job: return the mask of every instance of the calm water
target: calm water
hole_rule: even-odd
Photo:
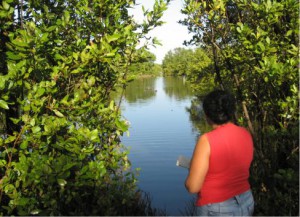
[[[192,97],[192,93],[182,78],[176,78],[170,77],[164,78],[160,77],[158,78],[148,78],[136,80],[127,87],[122,104],[122,110],[124,118],[130,121],[130,137],[124,136],[122,139],[123,144],[130,148],[129,158],[133,168],[141,168],[138,178],[140,189],[150,193],[154,207],[165,209],[168,215],[180,215],[184,214],[186,205],[191,202],[194,196],[188,193],[183,185],[188,172],[185,168],[176,167],[176,160],[179,155],[191,157],[195,143],[199,134],[194,130],[186,108],[190,106]]]

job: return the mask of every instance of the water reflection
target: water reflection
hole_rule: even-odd
[[[203,133],[208,132],[212,130],[211,126],[208,124],[205,118],[205,115],[202,106],[202,102],[197,98],[193,98],[195,99],[192,99],[190,107],[187,107],[186,110],[188,111],[189,115],[190,122],[193,124],[193,130],[196,132],[201,132]]]
[[[171,98],[175,98],[177,100],[182,100],[192,96],[192,91],[190,87],[187,83],[184,78],[180,79],[176,78],[178,77],[166,76],[168,77],[164,77],[163,83],[164,81],[164,90],[167,95]]]
[[[153,99],[157,93],[158,88],[162,87],[164,93],[170,98],[175,99],[179,101],[192,97],[192,91],[190,87],[187,83],[184,78],[180,78],[170,76],[162,78],[151,77],[143,78],[138,78],[128,84],[124,93],[124,99],[129,103],[133,103],[142,102],[144,103]],[[157,84],[157,80],[162,80],[162,86],[159,84]]]
[[[192,94],[188,85],[182,78],[167,77],[149,78],[136,80],[129,84],[123,98],[125,99],[122,103],[122,114],[130,123],[130,136],[125,136],[121,138],[123,144],[130,148],[129,158],[132,164],[132,169],[141,168],[138,178],[138,184],[140,189],[150,193],[152,200],[152,205],[158,208],[165,209],[169,215],[183,215],[180,211],[184,211],[192,197],[186,190],[184,186],[185,177],[187,176],[188,170],[176,167],[176,160],[179,155],[191,157],[198,133],[193,130],[193,126],[189,118],[189,113],[186,109],[191,107]]]
[[[151,78],[139,78],[135,80],[128,84],[124,93],[124,100],[125,98],[128,103],[142,102],[150,100],[156,95],[155,84],[155,82],[157,78],[153,77],[149,77]]]

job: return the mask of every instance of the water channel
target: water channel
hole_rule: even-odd
[[[138,79],[129,84],[124,95],[122,105],[122,113],[125,119],[130,122],[129,136],[122,136],[122,143],[126,146],[130,148],[129,158],[133,168],[140,168],[138,179],[138,187],[151,195],[152,201],[152,205],[157,208],[164,209],[168,215],[184,215],[186,206],[193,200],[194,196],[188,193],[183,185],[188,172],[186,169],[176,166],[176,160],[179,155],[191,157],[195,143],[200,133],[193,128],[187,109],[190,105],[193,97],[191,90],[186,83],[183,78],[165,77],[159,77],[157,78],[148,78]]]

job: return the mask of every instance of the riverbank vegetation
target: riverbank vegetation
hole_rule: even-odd
[[[132,57],[132,62],[130,66],[129,67],[129,74],[130,76],[139,77],[160,76],[162,71],[160,64],[155,63],[156,57],[154,54],[149,51],[145,49],[139,49],[137,52],[136,56],[133,58]]]
[[[193,34],[193,39],[185,43],[199,46],[207,54],[211,61],[209,66],[196,68],[192,73],[186,73],[188,78],[193,84],[199,97],[193,108],[198,109],[197,105],[206,91],[212,88],[227,89],[235,93],[239,108],[236,119],[239,124],[246,126],[253,135],[255,144],[255,158],[251,170],[251,183],[256,203],[255,215],[299,215],[299,91],[298,87],[299,81],[298,73],[299,69],[299,1],[294,0],[280,1],[265,0],[261,1],[203,1],[185,0],[185,5],[182,11],[187,17],[181,21]],[[171,55],[174,59],[178,50],[173,51],[164,59],[163,72],[181,74],[189,68],[183,68],[180,73],[169,69],[165,62],[172,62],[168,59]],[[184,62],[186,58],[176,58],[177,63],[187,67],[189,64]]]
[[[131,78],[128,74],[144,74],[160,72],[160,68],[154,63],[155,57],[140,46],[140,42],[150,30],[162,24],[161,18],[169,1],[157,0],[152,11],[144,11],[145,21],[141,24],[136,23],[128,13],[128,8],[134,5],[134,1],[124,0],[103,1],[73,0],[42,1],[30,0],[0,0],[0,181],[0,215],[162,215],[160,211],[151,208],[151,202],[148,196],[141,193],[137,190],[135,172],[130,170],[127,150],[120,142],[120,136],[128,130],[128,125],[121,117],[119,103],[112,100],[111,93],[118,87],[124,87]],[[299,2],[295,0],[277,1],[268,0],[258,1],[231,1],[227,0],[207,1],[186,0],[182,11],[187,18],[181,21],[195,37],[187,43],[198,45],[199,49],[191,50],[178,48],[168,53],[163,62],[162,69],[166,75],[184,75],[192,83],[199,101],[202,95],[213,88],[225,88],[235,93],[238,103],[237,122],[250,130],[255,139],[255,159],[251,169],[251,181],[256,202],[256,215],[299,215],[299,80],[298,76],[299,64]],[[194,109],[198,109],[196,101]]]
[[[135,172],[130,170],[130,163],[127,156],[128,150],[121,145],[119,137],[128,129],[128,125],[121,117],[119,104],[111,100],[110,93],[118,86],[126,85],[128,69],[137,51],[137,46],[142,46],[139,42],[150,30],[162,24],[160,19],[169,1],[157,0],[152,11],[144,11],[145,21],[138,25],[128,13],[128,8],[134,5],[134,1],[122,0],[104,1],[70,0],[44,1],[26,0],[21,1],[11,0],[0,0],[0,117],[1,121],[0,146],[0,215],[6,215],[149,215],[162,214],[150,207],[151,203],[149,198],[137,190]]]
[[[194,49],[178,48],[173,49],[175,50],[170,50],[165,56],[162,62],[162,70],[164,76],[182,76],[186,78],[190,82],[191,86],[195,93],[199,94],[200,93],[205,93],[209,92],[212,88],[214,83],[214,79],[210,74],[213,69],[212,66],[212,61],[210,53],[211,53],[209,49],[198,48]]]

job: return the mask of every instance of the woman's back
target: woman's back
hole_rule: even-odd
[[[248,216],[253,214],[254,208],[254,201],[248,180],[249,176],[249,170],[253,157],[253,143],[251,135],[247,130],[232,123],[234,119],[236,110],[234,97],[229,92],[221,90],[216,90],[209,93],[203,100],[203,108],[207,122],[211,125],[214,130],[203,135],[199,139],[195,147],[190,167],[189,174],[185,182],[185,186],[190,193],[198,193],[197,204],[197,214],[202,216],[213,215],[225,215]]]
[[[250,133],[245,129],[231,123],[227,123],[220,126],[214,130],[206,134],[210,145],[210,150],[209,169],[207,174],[197,202],[198,206],[210,203],[214,203],[223,201],[236,195],[244,192],[250,189],[250,186],[248,181],[249,175],[249,169],[253,156],[253,142]]]

